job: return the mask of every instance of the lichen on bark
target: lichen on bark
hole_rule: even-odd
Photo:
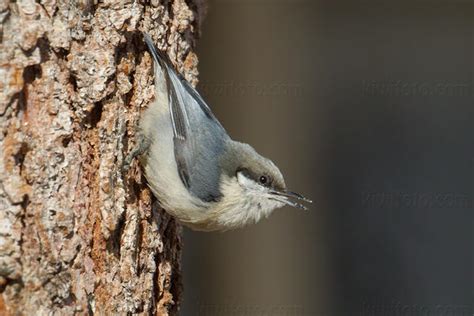
[[[177,68],[192,84],[197,82],[197,57],[192,50],[203,12],[201,2],[169,1],[118,1],[2,0],[0,4],[0,308],[0,314],[141,314],[177,314],[181,289],[180,273],[181,227],[161,209],[147,187],[138,165],[134,161],[129,172],[124,174],[121,167],[126,156],[135,146],[135,132],[140,113],[153,98],[152,61],[142,41],[142,32],[149,33],[161,49],[166,51]]]

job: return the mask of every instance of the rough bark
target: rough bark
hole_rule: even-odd
[[[180,275],[181,227],[158,206],[148,189],[136,160],[126,174],[121,167],[126,156],[135,146],[135,132],[140,112],[153,99],[152,62],[142,42],[142,31],[149,33],[161,49],[166,50],[178,69],[194,84],[197,80],[197,56],[191,51],[197,35],[202,3],[179,0],[169,1],[3,0],[0,4],[0,251],[0,314],[117,314],[136,313],[165,315],[177,313],[180,296]]]

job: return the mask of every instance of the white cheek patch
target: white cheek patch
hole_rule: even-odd
[[[240,172],[238,172],[235,178],[224,178],[222,182],[223,184],[222,190],[224,198],[215,219],[219,226],[232,227],[234,228],[243,226],[250,223],[256,223],[261,219],[269,216],[272,211],[276,208],[281,207],[284,203],[269,199],[268,189],[260,185]]]
[[[239,183],[244,190],[255,192],[255,191],[260,192],[266,191],[265,190],[265,188],[258,184],[253,180],[245,176],[242,172],[238,172],[237,175],[237,179]]]
[[[245,176],[243,173],[239,172],[237,175],[237,179],[239,184],[242,188],[243,191],[251,201],[255,203],[260,209],[271,209],[283,206],[284,203],[273,200],[267,199],[268,193],[268,189],[265,187],[257,183],[253,180]]]

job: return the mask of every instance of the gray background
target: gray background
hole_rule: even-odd
[[[312,198],[315,202],[308,212],[287,208],[279,210],[257,225],[226,233],[199,233],[184,229],[184,302],[181,315],[473,315],[473,216],[472,207],[473,179],[473,53],[474,12],[473,1],[367,1],[211,0],[197,47],[200,63],[200,90],[219,119],[234,138],[249,143],[279,166],[290,188]]]

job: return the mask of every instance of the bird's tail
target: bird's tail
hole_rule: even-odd
[[[152,39],[148,34],[144,33],[144,40],[155,62],[157,62],[161,67],[165,67],[168,71],[174,71],[174,67],[166,53],[163,52],[158,49],[157,48],[154,43]]]
[[[154,63],[154,76],[155,100],[158,104],[157,110],[158,109],[161,111],[169,111],[170,95],[171,82],[170,73],[170,66],[167,64],[169,60],[165,53],[158,50],[154,43],[152,39],[149,35],[144,33],[144,40],[148,48],[148,50],[153,59]]]
[[[148,34],[144,34],[144,39],[155,62],[155,86],[157,97],[163,100],[166,98],[168,102],[162,102],[168,105],[171,116],[174,138],[183,139],[186,137],[186,126],[189,126],[184,102],[183,100],[184,88],[183,84],[186,83],[185,79],[174,69],[173,65],[168,57],[165,53],[158,50],[154,44],[151,38]]]

